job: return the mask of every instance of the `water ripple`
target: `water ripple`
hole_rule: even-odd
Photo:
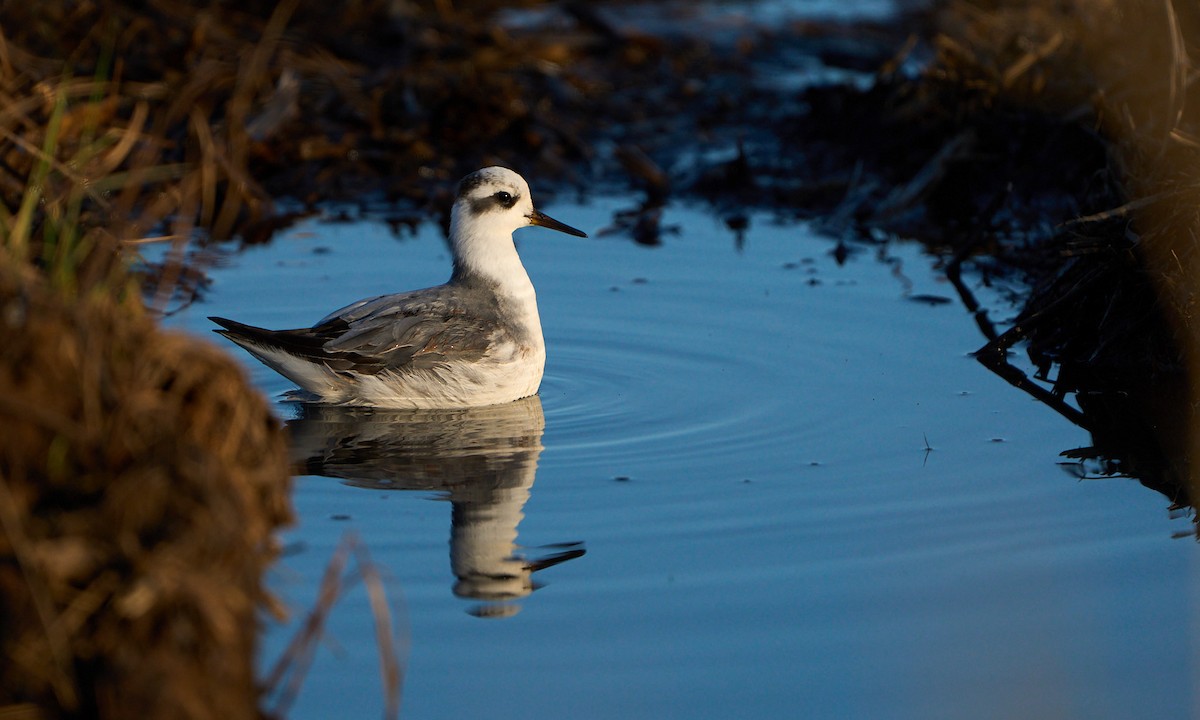
[[[745,454],[777,440],[760,431],[770,417],[777,424],[785,419],[782,396],[758,397],[739,391],[739,378],[754,378],[757,383],[781,380],[779,365],[746,354],[734,358],[682,342],[688,330],[677,330],[674,338],[668,328],[644,325],[636,329],[619,328],[574,335],[558,341],[541,390],[548,417],[548,447],[567,452],[578,462],[617,456],[626,461],[652,459],[666,463],[685,455],[691,460],[733,452]]]

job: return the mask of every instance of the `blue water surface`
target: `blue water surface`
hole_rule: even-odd
[[[968,354],[985,341],[961,304],[914,303],[912,295],[955,296],[919,245],[895,241],[835,260],[832,241],[806,225],[754,214],[742,242],[706,209],[672,204],[662,221],[679,229],[654,248],[600,232],[628,199],[597,199],[542,208],[594,235],[586,241],[535,228],[517,232],[520,251],[537,289],[548,350],[547,376],[536,404],[506,419],[446,418],[313,421],[297,425],[327,468],[296,479],[297,524],[283,535],[291,550],[272,575],[271,585],[294,611],[292,622],[267,629],[262,666],[277,657],[314,600],[323,569],[346,532],[356,533],[384,574],[399,636],[406,641],[403,718],[718,718],[741,717],[938,718],[1180,718],[1197,716],[1197,549],[1186,519],[1169,519],[1165,498],[1125,479],[1079,481],[1059,468],[1059,452],[1090,443],[1085,433],[988,372]],[[265,245],[232,254],[209,272],[214,282],[206,299],[173,317],[172,323],[207,335],[209,314],[274,328],[303,326],[360,297],[441,283],[449,274],[450,255],[437,227],[399,235],[371,217],[347,224],[307,220]],[[380,717],[384,705],[371,609],[363,585],[352,583],[334,610],[292,718]],[[573,548],[587,551],[518,579],[541,587],[505,598],[460,597],[463,567],[553,557]],[[471,437],[510,433],[503,452],[487,457],[480,481],[446,450],[471,422]],[[244,365],[258,387],[275,399],[292,385],[214,335]],[[1012,309],[997,293],[968,278],[999,319]],[[333,446],[359,453],[333,471]],[[304,414],[294,404],[277,402],[282,419]]]

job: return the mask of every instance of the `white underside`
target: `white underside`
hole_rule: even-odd
[[[344,405],[418,409],[436,409],[483,406],[505,403],[536,394],[544,372],[545,348],[504,347],[495,349],[477,362],[451,362],[429,369],[406,369],[400,372],[386,371],[373,375],[333,371],[323,363],[312,362],[280,350],[234,339],[267,365],[313,394],[322,402]]]

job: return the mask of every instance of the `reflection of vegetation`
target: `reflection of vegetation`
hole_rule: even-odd
[[[1194,496],[1190,458],[1198,440],[1193,409],[1200,359],[1200,326],[1194,320],[1200,263],[1196,237],[1200,157],[1200,126],[1193,67],[1186,50],[1200,42],[1200,13],[1193,4],[1124,2],[980,2],[948,4],[935,15],[934,59],[917,78],[888,73],[866,94],[835,88],[811,92],[815,112],[798,122],[808,140],[833,149],[824,158],[848,178],[834,217],[921,237],[950,250],[950,277],[973,258],[985,278],[996,269],[1021,272],[1036,287],[1012,328],[991,341],[979,354],[988,365],[1090,430],[1096,447],[1071,452],[1072,456],[1100,460],[1101,471],[1131,473],[1181,503]],[[1033,382],[1007,363],[1006,350],[1024,340],[1046,386]],[[848,127],[828,127],[835,106]],[[992,326],[980,312],[981,326],[988,333]],[[965,300],[973,307],[968,289],[960,283]]]
[[[1051,245],[1064,259],[1044,277],[1018,323],[1043,374],[1056,365],[1055,394],[1075,393],[1096,447],[1072,454],[1108,458],[1108,470],[1132,473],[1179,503],[1196,497],[1190,460],[1196,439],[1194,403],[1200,358],[1200,326],[1194,320],[1200,265],[1196,238],[1200,156],[1200,121],[1186,48],[1200,40],[1200,14],[1192,4],[1107,3],[1034,4],[989,11],[963,21],[962,35],[993,59],[1014,51],[996,40],[1023,40],[1036,50],[1041,79],[1015,96],[1027,106],[1097,128],[1107,141],[1109,156],[1096,177],[1119,188],[1107,208],[1061,226]]]

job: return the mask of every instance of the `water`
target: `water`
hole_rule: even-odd
[[[313,474],[298,477],[294,499],[301,520],[284,538],[293,548],[272,577],[273,588],[298,612],[312,604],[323,568],[345,532],[357,533],[384,571],[401,634],[409,640],[402,715],[411,718],[995,717],[1166,718],[1196,716],[1197,545],[1171,536],[1191,525],[1167,516],[1165,499],[1129,480],[1078,481],[1057,467],[1060,451],[1089,443],[1085,433],[1008,386],[968,357],[983,341],[961,305],[914,303],[912,295],[954,296],[917,244],[894,243],[835,262],[832,241],[803,226],[754,215],[741,248],[731,232],[701,209],[673,205],[663,219],[681,230],[653,249],[611,235],[582,241],[535,228],[518,232],[520,251],[538,290],[550,360],[540,398],[495,412],[368,417],[312,412],[279,402]],[[331,225],[312,220],[215,268],[210,297],[173,320],[191,330],[207,333],[209,313],[271,327],[300,327],[359,297],[439,283],[448,275],[449,252],[435,227],[399,239],[376,221]],[[383,703],[372,617],[364,589],[356,584],[337,607],[292,717],[379,717]],[[592,232],[607,225],[620,199],[543,208],[564,221]],[[262,390],[276,398],[291,385],[230,345]],[[269,628],[263,665],[278,654],[297,625]]]

